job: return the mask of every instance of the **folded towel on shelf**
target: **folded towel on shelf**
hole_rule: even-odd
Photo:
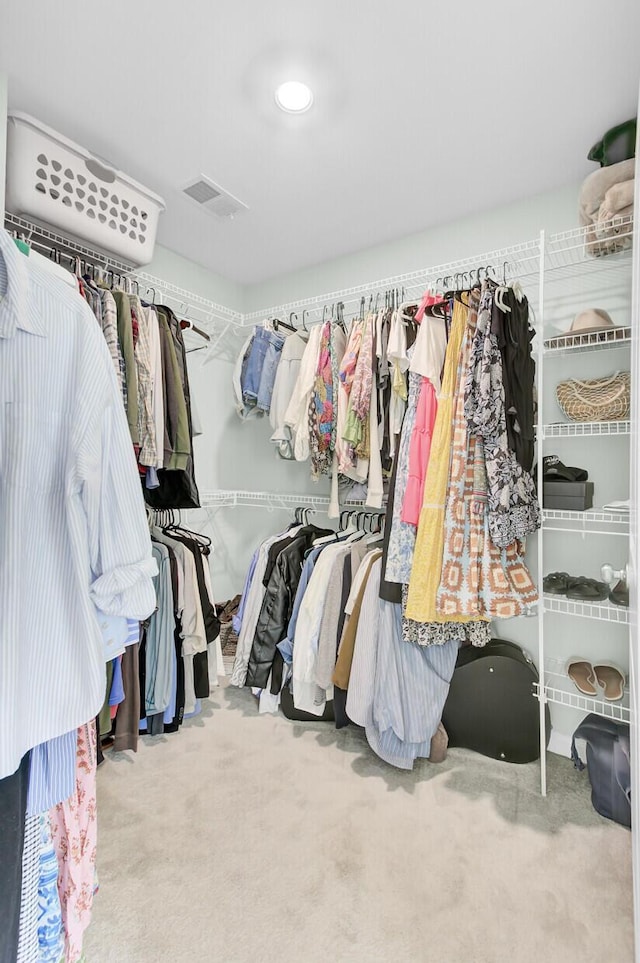
[[[631,158],[593,172],[584,181],[580,192],[579,205],[579,217],[581,226],[586,227],[586,244],[588,252],[599,257],[631,246],[631,237],[628,218],[633,214],[633,205],[635,166],[635,159]]]
[[[608,503],[603,506],[603,511],[618,513],[623,514],[628,514],[630,511],[630,500],[613,501]]]

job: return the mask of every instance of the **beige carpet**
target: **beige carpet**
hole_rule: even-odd
[[[138,754],[110,755],[99,773],[99,891],[86,944],[87,963],[440,963],[629,963],[633,958],[630,832],[598,816],[591,807],[586,773],[576,774],[568,760],[550,756],[550,794],[543,800],[537,791],[538,767],[505,765],[456,749],[440,767],[421,762],[412,773],[399,772],[376,759],[361,732],[291,723],[283,717],[259,716],[249,690],[218,689],[204,717],[188,722],[178,735],[143,740]]]

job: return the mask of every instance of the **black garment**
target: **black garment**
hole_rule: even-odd
[[[402,599],[401,595],[402,589],[400,583],[387,581],[384,577],[388,553],[389,540],[392,524],[398,460],[397,456],[399,445],[400,435],[397,435],[395,448],[396,452],[389,488],[386,512],[386,521],[383,540],[382,573],[380,584],[379,597],[388,602],[401,603]]]
[[[205,635],[207,643],[213,642],[219,634],[220,628],[220,623],[215,606],[209,597],[204,574],[204,559],[209,553],[209,548],[201,543],[181,529],[172,529],[167,531],[167,536],[184,545],[193,555],[195,564],[199,595],[205,630]]]
[[[175,554],[167,545],[169,551],[170,567],[174,605],[174,618],[175,622],[174,639],[174,644],[176,648],[176,664],[177,668],[176,679],[176,707],[172,723],[164,723],[164,733],[176,732],[182,724],[184,716],[185,696],[185,675],[182,651],[182,622],[177,610],[178,590],[178,569]]]
[[[182,628],[180,620],[178,619],[174,635],[174,643],[176,648],[177,668],[176,693],[176,710],[172,722],[164,724],[164,732],[169,733],[176,732],[182,724],[184,717],[185,695],[185,682],[184,663],[182,655],[182,638],[181,636]]]
[[[28,752],[23,758],[17,771],[0,782],[0,963],[15,963],[18,950],[22,876],[22,863],[25,825],[29,780],[30,756]]]
[[[170,392],[182,389],[186,406],[190,441],[190,451],[186,467],[182,469],[158,469],[159,487],[150,490],[143,485],[144,498],[150,506],[158,509],[167,508],[200,508],[199,495],[195,480],[193,460],[193,434],[190,395],[187,367],[186,350],[179,321],[170,308],[157,305],[156,310],[167,323],[174,347],[180,375],[181,385],[172,385],[172,378],[165,375],[163,366],[163,379],[165,390]],[[164,326],[160,323],[161,349],[163,348],[162,340],[166,333]],[[170,394],[167,400],[168,411],[171,411]]]
[[[344,559],[341,599],[341,604],[336,636],[336,655],[338,650],[346,618],[346,612],[345,610],[351,589],[353,576],[351,554],[347,553]]]
[[[208,644],[214,641],[218,637],[220,630],[220,624],[214,604],[210,600],[205,580],[203,555],[208,553],[208,548],[187,535],[182,531],[178,529],[169,531],[169,536],[182,543],[193,554],[196,572],[200,600],[205,630],[205,637]],[[208,698],[210,694],[209,666],[208,651],[194,655],[194,683],[195,693],[198,698]]]
[[[532,354],[531,343],[535,333],[529,323],[528,301],[525,297],[519,302],[512,288],[508,288],[502,299],[510,311],[504,313],[494,301],[492,312],[492,323],[491,332],[496,335],[501,352],[508,444],[520,464],[527,472],[531,472],[534,461],[535,437],[534,429],[535,407],[534,402],[535,362]]]
[[[352,724],[346,710],[347,690],[342,689],[334,685],[334,691],[333,704],[335,724],[336,729],[340,729]]]
[[[140,641],[138,651],[139,681],[140,691],[139,714],[140,720],[144,720],[146,716],[145,694],[146,690],[146,651],[147,623],[141,623]]]
[[[284,548],[291,543],[291,536],[285,533],[269,548],[265,573],[263,577],[263,584],[265,588],[267,587],[279,555]]]
[[[353,575],[351,564],[351,558],[348,553],[345,558],[341,602],[341,611],[338,625],[336,651],[337,651],[342,634],[346,617],[345,607],[351,590]],[[334,686],[333,709],[336,729],[343,728],[351,723],[346,710],[346,703],[347,691]]]
[[[302,563],[305,553],[316,538],[332,534],[331,530],[324,530],[312,525],[303,527],[279,554],[266,590],[255,632],[245,685],[252,687],[265,688],[275,657],[280,655],[276,644],[285,638],[302,569]],[[281,673],[281,657],[276,661]]]

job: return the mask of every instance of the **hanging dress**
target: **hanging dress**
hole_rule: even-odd
[[[541,514],[534,482],[530,474],[520,464],[513,450],[509,447],[505,406],[505,392],[502,376],[502,357],[497,337],[492,331],[492,310],[494,306],[494,291],[487,284],[482,292],[477,321],[477,328],[466,378],[464,410],[471,429],[483,438],[488,488],[488,519],[491,538],[498,547],[504,548],[536,531],[541,526]]]
[[[452,411],[455,388],[463,369],[462,365],[461,348],[466,328],[467,308],[456,301],[454,305],[450,334],[446,352],[443,378],[432,442],[431,453],[424,490],[423,506],[420,515],[407,600],[406,615],[409,619],[420,622],[434,621],[436,616],[436,595],[440,580],[444,539],[444,517],[453,430]]]

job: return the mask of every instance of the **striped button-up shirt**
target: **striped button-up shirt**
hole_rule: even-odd
[[[105,693],[103,644],[96,610],[143,620],[156,608],[152,576],[156,570],[133,450],[111,360],[100,328],[83,298],[20,253],[9,235],[0,229],[0,779],[14,772],[27,749],[81,726],[100,711]]]

